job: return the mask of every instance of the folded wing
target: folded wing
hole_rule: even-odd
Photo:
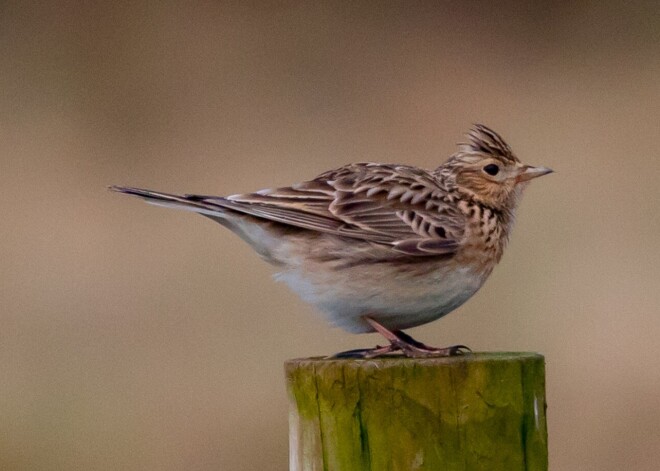
[[[288,187],[226,197],[186,195],[185,199],[207,207],[218,206],[280,223],[311,230],[388,245],[396,252],[417,256],[451,255],[456,252],[463,238],[465,222],[464,216],[442,200],[443,193],[431,175],[424,171],[411,167],[380,164],[363,163],[349,165],[323,174],[313,180]]]

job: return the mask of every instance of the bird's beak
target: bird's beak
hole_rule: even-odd
[[[527,181],[553,172],[553,170],[545,167],[535,167],[526,165],[521,168],[521,172],[519,174],[516,178],[516,182],[518,183]]]

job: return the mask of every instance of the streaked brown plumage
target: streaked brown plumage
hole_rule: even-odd
[[[180,196],[129,187],[111,187],[116,191],[139,196],[153,204],[191,210],[209,217],[230,229],[251,245],[262,257],[280,270],[278,276],[305,300],[317,306],[335,324],[353,332],[380,331],[390,342],[390,346],[350,353],[362,356],[371,356],[401,350],[409,356],[443,355],[455,353],[457,348],[435,349],[416,342],[399,330],[437,319],[459,306],[479,289],[500,259],[509,237],[518,201],[527,182],[533,178],[549,173],[549,168],[523,166],[499,135],[483,125],[476,125],[468,136],[469,140],[444,164],[432,171],[404,165],[369,163],[350,164],[324,173],[312,180],[286,187],[224,197],[192,195]]]

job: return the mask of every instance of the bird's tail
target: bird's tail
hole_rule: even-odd
[[[153,205],[186,210],[198,213],[215,218],[221,218],[226,211],[221,206],[213,204],[207,201],[202,201],[201,197],[194,195],[177,195],[133,187],[115,186],[109,186],[108,190],[139,197],[148,203]]]
[[[274,249],[279,243],[279,238],[270,236],[269,228],[265,227],[255,230],[258,218],[245,214],[240,211],[234,211],[231,206],[231,201],[222,197],[197,195],[177,195],[132,187],[110,186],[108,190],[139,197],[153,205],[190,211],[203,215],[224,226],[236,234],[250,245],[261,256],[271,264],[281,265],[282,261],[275,258],[273,254]]]

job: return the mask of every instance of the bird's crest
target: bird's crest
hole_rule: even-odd
[[[498,159],[508,163],[512,163],[519,162],[518,158],[514,155],[509,145],[503,140],[501,136],[491,129],[484,125],[480,124],[475,124],[468,134],[468,143],[461,144],[461,149],[463,152],[470,153],[478,152]]]

